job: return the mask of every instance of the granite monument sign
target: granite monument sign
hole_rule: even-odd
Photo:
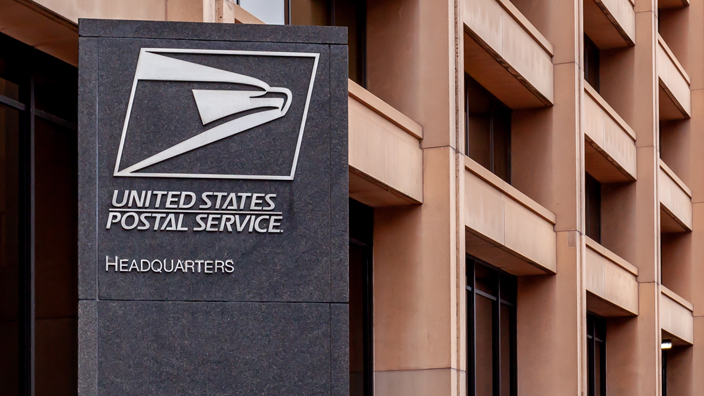
[[[122,21],[80,20],[79,31],[79,395],[348,395],[348,278],[347,51],[345,30],[340,28]]]

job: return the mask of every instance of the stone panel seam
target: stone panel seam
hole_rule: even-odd
[[[95,162],[95,171],[93,176],[95,177],[94,194],[95,207],[94,216],[95,225],[94,244],[94,262],[96,265],[90,266],[93,268],[95,276],[95,294],[94,299],[99,301],[99,285],[98,280],[99,276],[98,272],[99,246],[98,240],[99,232],[99,206],[97,196],[98,198],[99,180],[99,146],[97,133],[99,126],[99,89],[95,89],[95,115],[94,119],[95,125],[93,131],[96,135],[94,143],[95,154],[94,158]],[[100,40],[96,40],[96,51],[95,84],[100,85]]]
[[[155,21],[105,20],[89,18],[81,18],[78,24],[79,37],[138,39],[151,39],[186,40],[240,42],[295,44],[332,45],[347,45],[347,39],[341,39],[341,27],[308,26],[306,31],[308,38],[296,40],[288,35],[283,35],[271,40],[256,39],[255,35],[233,39],[222,36],[222,26],[239,26],[234,28],[242,31],[248,34],[252,32],[252,24],[217,24],[220,26],[207,27],[206,34],[192,36],[181,33],[179,37],[166,37],[175,33],[171,32],[163,32],[159,34],[147,32],[137,32],[144,24],[157,25],[161,28],[166,27],[173,28],[177,26],[185,30],[192,26],[193,22],[167,21]],[[277,30],[268,25],[256,25],[255,29],[268,33]],[[330,38],[326,31],[333,31],[338,36]],[[327,38],[321,38],[322,34]],[[117,28],[118,23],[121,27]]]
[[[150,300],[141,300],[119,299],[102,299],[98,301],[109,302],[118,302],[132,303],[136,302],[141,303],[238,303],[242,304],[246,303],[259,304],[323,304],[321,305],[330,304],[348,304],[343,302],[319,301],[295,301],[273,300],[268,301],[262,300],[248,300],[244,301],[240,300],[160,300],[156,299]],[[97,301],[95,300],[87,300],[90,301]]]
[[[405,372],[409,372],[430,371],[436,371],[451,370],[460,373],[466,373],[466,370],[461,370],[451,367],[443,367],[441,368],[423,368],[409,369],[387,370],[375,370],[374,373],[384,373]]]
[[[229,43],[244,43],[242,42],[251,43],[273,44],[290,45],[319,45],[323,46],[336,45],[340,44],[333,44],[309,42],[298,42],[276,41],[254,41],[248,40],[244,38],[242,40],[230,41],[201,39],[197,38],[170,38],[169,41],[173,41],[177,42],[182,41],[202,41],[206,42],[213,41],[221,41]],[[89,36],[82,36],[80,37],[93,38],[103,38],[121,40],[162,40],[161,38],[139,37],[109,37],[93,36],[87,35]]]
[[[329,302],[328,306],[329,322],[328,329],[329,333],[328,335],[330,348],[329,353],[328,378],[329,376],[328,385],[328,394],[332,396],[333,382],[333,336],[332,327],[333,323],[332,314],[332,308],[333,304]],[[332,297],[332,279],[331,284],[330,291]]]
[[[95,218],[94,250],[94,259],[96,265],[92,265],[95,275],[95,330],[95,374],[95,388],[96,396],[99,396],[99,391],[100,347],[99,335],[100,319],[98,303],[99,299],[98,267],[99,247],[98,239],[99,235],[99,216],[98,212],[99,208],[98,200],[99,178],[99,147],[98,140],[99,116],[99,89],[95,88],[95,115],[94,119],[95,125],[93,132],[96,134],[94,143],[95,153],[95,170],[94,175],[95,179],[94,192],[95,210],[94,214]],[[95,83],[98,87],[100,83],[100,40],[96,40],[96,51]]]
[[[333,205],[332,202],[329,206],[328,219],[329,223],[328,244],[328,299],[333,300],[332,282],[333,284],[332,265],[332,249],[334,228],[333,225]],[[332,119],[332,89],[333,87],[332,76],[330,72],[333,60],[332,46],[328,44],[328,52],[329,56],[327,72],[328,76],[328,85],[329,99],[327,103],[328,111],[328,128],[332,131],[333,124]],[[332,137],[328,145],[328,151],[330,167],[332,169],[334,165],[332,149]],[[332,198],[332,179],[329,179],[328,190],[328,195]],[[332,391],[331,382],[329,384],[329,395]],[[330,367],[332,367],[332,352],[330,358]],[[332,332],[330,329],[330,341],[332,343]],[[330,382],[332,379],[332,369],[330,369]],[[332,323],[332,314],[330,311],[330,323]]]

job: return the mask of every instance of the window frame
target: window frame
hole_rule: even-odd
[[[600,50],[592,40],[584,33],[583,55],[584,57],[584,79],[596,92],[600,92]],[[590,73],[591,68],[589,66],[594,66],[594,61],[596,65],[595,72],[596,70],[595,76]],[[590,80],[595,78],[594,85]]]
[[[511,148],[512,134],[512,118],[513,110],[500,101],[477,81],[465,72],[464,102],[465,130],[465,155],[471,158],[470,153],[470,96],[469,91],[470,85],[474,85],[478,89],[489,99],[490,103],[489,147],[490,161],[489,171],[495,174],[511,185],[512,173],[512,152]],[[496,166],[495,127],[496,121],[500,112],[505,112],[509,115],[506,120],[508,124],[507,143],[507,150],[506,154],[507,158],[507,180],[496,174]]]
[[[356,83],[365,88],[367,87],[367,37],[366,33],[367,27],[367,22],[366,1],[362,1],[348,0],[356,6],[357,26],[357,33],[356,38],[358,49],[356,58],[357,62],[356,66],[359,71],[358,80]],[[293,11],[292,0],[281,0],[284,4],[284,25],[292,25],[293,17]],[[342,0],[325,0],[329,6],[329,26],[343,26],[337,25],[336,16],[336,2]],[[241,0],[237,0],[238,6]]]
[[[517,277],[514,276],[470,255],[466,255],[466,303],[467,325],[467,396],[476,396],[476,370],[477,366],[476,347],[476,295],[490,299],[492,303],[492,370],[493,396],[501,396],[501,331],[500,321],[502,309],[509,309],[511,323],[509,328],[511,349],[509,353],[511,359],[510,366],[510,396],[517,396],[518,392],[517,379]],[[481,266],[495,274],[496,278],[494,296],[476,288],[476,266]],[[509,279],[514,287],[513,294],[515,301],[509,301],[502,298],[502,283],[506,283]]]
[[[284,20],[283,25],[289,25],[290,23],[290,15],[291,0],[280,0],[283,4],[284,8],[283,10]],[[241,0],[235,0],[235,3],[239,6],[246,10],[241,4]]]
[[[662,362],[661,373],[662,391],[661,396],[667,396],[667,359],[668,351],[666,350],[662,350]]]
[[[17,70],[22,70],[17,76],[17,81],[10,81],[17,84],[19,91],[19,101],[0,94],[0,107],[6,107],[18,111],[20,119],[18,131],[19,135],[18,200],[19,205],[18,228],[18,263],[19,275],[18,280],[19,318],[19,394],[34,395],[36,388],[36,286],[35,211],[35,163],[35,128],[37,119],[58,126],[62,130],[77,134],[77,111],[75,120],[69,120],[37,107],[37,85],[47,69],[66,78],[68,70],[75,71],[73,78],[77,84],[77,69],[47,54],[0,32],[0,58],[4,61],[9,60],[17,65]]]
[[[601,222],[602,202],[602,184],[595,178],[585,171],[585,234],[598,243],[601,243],[601,232],[602,226]],[[596,213],[593,213],[592,203],[595,203]],[[596,226],[596,230],[592,227]]]
[[[606,367],[607,361],[606,356],[607,352],[606,347],[606,320],[603,318],[588,311],[587,316],[587,345],[588,349],[587,353],[588,359],[588,396],[596,396],[596,351],[597,343],[602,345],[602,352],[600,356],[600,377],[601,381],[598,385],[600,390],[600,395],[605,396],[607,391],[607,380],[606,375],[607,371]],[[597,328],[603,336],[603,340],[597,337]]]
[[[349,199],[350,229],[349,238],[350,248],[355,247],[360,248],[364,254],[363,273],[363,352],[364,377],[363,392],[364,396],[373,396],[374,392],[374,337],[373,314],[373,209],[351,198]]]

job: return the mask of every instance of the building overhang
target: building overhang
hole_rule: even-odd
[[[585,163],[586,171],[601,183],[626,182],[636,180],[637,171],[636,150],[636,134],[631,128],[585,80],[584,87],[585,141]]]
[[[665,336],[673,340],[673,345],[692,345],[694,342],[694,330],[693,305],[666,287],[661,285],[660,304],[659,303],[660,316],[659,320],[661,329]]]
[[[554,229],[555,215],[468,157],[465,157],[464,188],[464,215],[467,253],[515,275],[554,274],[557,270],[557,235]]]
[[[542,107],[552,105],[554,100],[554,83],[552,57],[553,53],[553,46],[520,12],[509,0],[465,0],[463,17],[464,25],[464,57],[465,71],[480,84],[510,108],[516,109]]]
[[[607,49],[631,46],[635,45],[635,20],[636,18],[633,0],[584,0],[584,31],[599,49]]]

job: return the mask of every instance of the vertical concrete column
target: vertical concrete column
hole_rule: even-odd
[[[375,209],[374,228],[374,269],[375,395],[458,395],[464,392],[464,378],[459,338],[460,302],[464,294],[464,243],[458,243],[458,235],[464,236],[463,225],[458,222],[459,173],[464,171],[459,165],[457,110],[456,0],[387,0],[367,2],[367,89],[424,127],[423,154],[423,206]]]
[[[522,395],[577,395],[586,393],[586,325],[586,297],[584,283],[584,220],[583,216],[584,160],[584,138],[581,113],[583,69],[581,59],[582,15],[582,0],[567,1],[539,1],[528,4],[518,2],[517,6],[554,47],[554,107],[534,111],[537,116],[520,133],[527,133],[542,143],[539,152],[533,152],[530,164],[537,169],[533,174],[525,174],[515,167],[513,185],[522,191],[530,191],[532,196],[557,216],[557,275],[519,278],[517,313],[518,324],[518,386]],[[535,185],[542,186],[541,191],[536,191]]]
[[[688,10],[687,57],[684,65],[691,79],[692,117],[687,123],[690,143],[687,148],[689,163],[689,178],[687,182],[693,193],[693,229],[691,233],[691,272],[687,278],[691,292],[690,302],[694,305],[694,345],[690,348],[692,351],[687,370],[691,384],[684,396],[704,394],[704,377],[698,374],[703,372],[704,368],[704,290],[701,286],[701,281],[704,277],[704,198],[704,178],[700,177],[704,166],[704,157],[701,152],[704,145],[704,92],[704,47],[701,42],[704,37],[704,27],[701,22],[704,17],[704,0],[692,0]]]
[[[672,9],[659,10],[657,17],[657,31],[691,79],[693,73],[701,80],[701,67],[692,56],[700,51],[702,35],[701,20],[696,17],[697,9],[702,6],[696,2],[690,6]],[[703,164],[697,159],[700,155],[690,149],[695,141],[697,134],[693,128],[698,122],[692,108],[692,119],[684,119],[663,121],[659,127],[659,151],[661,160],[688,186],[697,182],[695,166]],[[695,286],[692,281],[694,263],[692,240],[693,232],[661,233],[661,276],[660,283],[691,303]],[[656,64],[656,69],[664,66]],[[661,113],[659,119],[664,118]]]
[[[657,191],[658,159],[657,135],[658,125],[658,84],[655,64],[657,40],[657,0],[636,0],[636,46],[621,56],[614,57],[614,62],[622,63],[618,67],[631,67],[630,73],[621,73],[622,81],[609,80],[605,89],[622,90],[621,94],[610,92],[613,104],[620,114],[636,132],[637,162],[637,181],[634,185],[635,191],[628,194],[634,213],[624,219],[630,220],[629,235],[621,239],[620,254],[639,268],[639,316],[610,321],[607,331],[607,342],[608,392],[612,395],[659,395],[661,387],[660,376],[661,359],[659,313],[658,307],[660,291],[659,282],[659,249],[660,245],[659,202]]]

